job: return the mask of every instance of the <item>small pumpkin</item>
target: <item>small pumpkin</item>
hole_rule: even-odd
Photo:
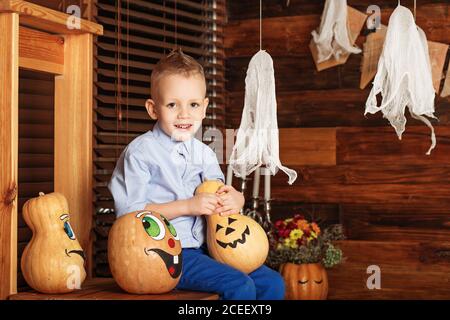
[[[310,264],[301,264],[288,263],[280,265],[280,272],[284,279],[286,290],[286,300],[326,300],[328,293],[328,279],[326,270],[320,263]]]
[[[263,228],[255,221],[249,217],[239,214],[234,214],[229,216],[223,217],[216,213],[216,214],[206,216],[207,226],[207,242],[209,253],[215,260],[229,265],[245,273],[250,273],[260,267],[265,261],[267,257],[269,248],[269,244],[267,236]],[[207,180],[197,187],[196,194],[205,193],[216,193],[223,184],[220,180]]]
[[[176,231],[172,224],[162,215],[156,212],[143,210],[129,213],[118,218],[109,232],[108,241],[108,258],[111,272],[115,280],[122,289],[130,293],[141,294],[155,294],[168,292],[176,286],[181,275],[182,267],[181,245]]]
[[[34,234],[24,251],[21,260],[21,267],[24,278],[31,288],[44,293],[54,294],[71,292],[80,288],[81,283],[86,279],[86,273],[84,268],[85,256],[69,222],[69,209],[67,199],[61,194],[56,192],[48,194],[40,193],[38,197],[30,199],[24,204],[22,212],[25,221]]]

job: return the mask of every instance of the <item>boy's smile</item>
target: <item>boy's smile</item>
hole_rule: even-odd
[[[204,78],[200,75],[196,74],[187,76],[180,74],[164,75],[157,83],[158,87],[151,91],[153,99],[147,100],[146,105],[147,110],[152,119],[158,119],[160,126],[166,134],[178,141],[186,141],[192,138],[201,125],[202,121],[206,115],[206,109],[208,105],[208,98],[205,98],[206,88]]]

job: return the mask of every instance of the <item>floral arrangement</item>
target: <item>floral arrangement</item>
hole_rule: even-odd
[[[322,230],[317,223],[308,221],[303,215],[298,214],[291,218],[280,220],[275,222],[271,231],[271,248],[267,259],[266,264],[277,270],[281,264],[290,262],[298,264],[305,263],[322,263],[325,268],[330,268],[342,262],[343,260],[343,254],[341,250],[333,245],[331,241],[345,239],[343,229],[341,225],[332,225]]]

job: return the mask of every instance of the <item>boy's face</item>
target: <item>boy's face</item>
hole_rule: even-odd
[[[146,107],[149,114],[152,119],[158,119],[161,127],[164,132],[178,141],[186,141],[192,138],[201,125],[202,121],[206,115],[206,111],[209,101],[205,96],[206,90],[206,85],[202,76],[198,74],[187,76],[174,74],[174,75],[163,76],[157,83],[157,87],[154,96],[146,102]]]

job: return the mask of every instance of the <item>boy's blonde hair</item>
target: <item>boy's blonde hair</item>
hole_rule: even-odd
[[[187,77],[194,75],[200,75],[204,80],[205,78],[204,71],[202,66],[195,59],[188,55],[184,54],[180,48],[173,50],[166,56],[161,59],[156,65],[152,71],[151,78],[151,92],[153,99],[155,94],[155,90],[157,86],[157,82],[164,76],[177,74],[178,75],[183,75]]]

